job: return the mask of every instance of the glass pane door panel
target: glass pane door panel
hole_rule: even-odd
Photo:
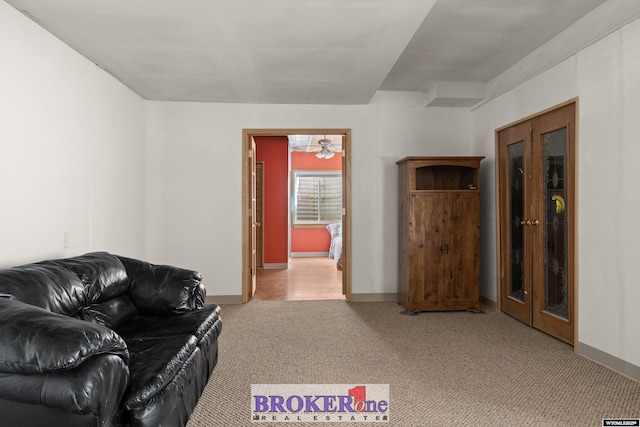
[[[508,185],[510,233],[510,269],[509,296],[519,301],[524,302],[524,227],[521,222],[524,218],[524,141],[508,145],[507,151],[508,153]]]
[[[542,134],[543,152],[543,191],[544,215],[543,228],[544,238],[544,311],[568,320],[568,283],[567,278],[568,248],[568,234],[566,208],[568,203],[567,194],[567,128],[557,130]]]

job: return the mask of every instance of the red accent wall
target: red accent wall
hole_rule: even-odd
[[[288,162],[288,140],[286,136],[281,137],[258,136],[254,137],[256,144],[256,161],[264,162],[263,227],[264,239],[263,248],[264,264],[288,264],[288,229],[289,225],[288,192],[289,167]]]
[[[291,252],[328,252],[330,243],[330,235],[324,226],[321,228],[300,228],[292,227],[291,232]],[[291,170],[334,170],[341,171],[342,165],[342,156],[338,153],[330,159],[318,159],[314,153],[294,152],[291,155]]]

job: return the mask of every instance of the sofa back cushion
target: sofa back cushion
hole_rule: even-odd
[[[119,256],[128,273],[130,279],[129,296],[136,306],[141,315],[152,315],[183,312],[203,308],[206,292],[202,283],[202,275],[197,271],[166,265],[154,264],[135,259]]]
[[[127,295],[122,295],[99,303],[93,304],[87,307],[83,307],[78,314],[79,319],[100,324],[114,330],[122,326],[137,316],[138,312],[134,304]]]
[[[118,296],[123,295],[128,291],[129,285],[129,280],[126,270],[119,258],[106,252],[94,252],[75,257],[50,261],[73,272],[78,276],[85,285],[88,305],[99,303]]]
[[[48,261],[31,264],[0,270],[0,294],[7,294],[24,303],[40,307],[55,313],[71,316],[76,314],[86,303],[87,299],[84,286],[78,276],[72,272]]]

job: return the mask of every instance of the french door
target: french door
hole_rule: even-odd
[[[574,276],[575,234],[575,103],[573,102],[498,131],[499,241],[500,300],[501,310],[523,322],[571,344],[574,342],[575,316],[575,280]]]

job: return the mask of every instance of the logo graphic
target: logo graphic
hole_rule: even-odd
[[[389,384],[367,384],[363,385],[351,384],[252,384],[251,389],[251,422],[389,422]]]

